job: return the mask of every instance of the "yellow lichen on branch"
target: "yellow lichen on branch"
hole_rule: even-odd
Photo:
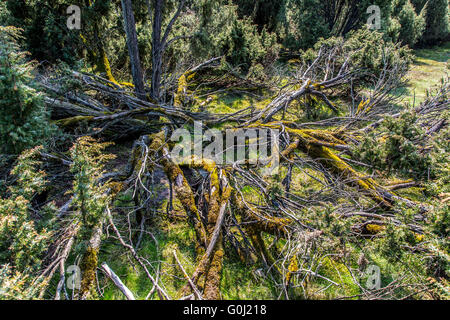
[[[251,227],[260,232],[262,231],[270,234],[283,237],[287,235],[287,228],[292,222],[292,220],[288,218],[275,217],[263,215],[264,214],[259,213],[257,209],[249,203],[245,204],[238,193],[233,191],[232,196],[232,204],[243,219],[245,221],[249,223],[248,226]]]
[[[56,123],[61,126],[66,127],[72,126],[73,125],[77,125],[81,122],[84,121],[89,122],[93,120],[94,120],[95,117],[93,116],[76,116],[74,117],[67,118],[65,119],[57,120]]]
[[[210,185],[209,206],[207,230],[209,236],[208,245],[211,245],[211,241],[215,241],[211,262],[205,276],[204,295],[205,299],[216,300],[220,298],[220,281],[222,269],[224,253],[222,242],[223,235],[221,226],[223,219],[220,215],[224,215],[232,190],[228,183],[225,170],[222,170],[217,168],[210,174]],[[215,232],[219,232],[218,239],[214,240],[213,239]]]
[[[220,281],[222,269],[224,253],[224,249],[222,243],[222,226],[228,202],[232,192],[232,189],[228,182],[226,171],[216,167],[210,174],[210,185],[207,198],[208,206],[207,228],[208,236],[208,248],[206,252],[200,260],[193,276],[193,281],[197,283],[200,288],[204,289],[204,299],[215,300],[220,299]]]
[[[150,138],[152,142],[149,147],[150,150],[156,154],[153,156],[159,158],[161,164],[167,176],[173,184],[176,195],[187,214],[193,221],[198,240],[204,246],[207,238],[205,229],[201,221],[200,213],[195,203],[194,194],[181,169],[171,158],[165,142],[165,134],[163,130],[162,132],[152,135]]]
[[[290,281],[292,274],[298,271],[299,269],[297,259],[294,255],[291,259],[288,267],[288,271],[286,275],[286,283],[287,285]]]
[[[390,207],[391,203],[385,199],[379,191],[383,189],[371,178],[368,178],[356,171],[343,159],[334,153],[330,148],[338,146],[343,146],[344,142],[333,135],[330,131],[324,130],[310,130],[294,129],[282,126],[279,122],[263,124],[255,124],[254,127],[264,127],[272,129],[284,130],[293,136],[295,140],[282,154],[283,158],[288,158],[292,152],[298,149],[305,153],[313,159],[317,161],[334,174],[345,178],[349,185],[356,186],[367,192],[372,199],[386,207]],[[317,138],[323,139],[324,141],[318,140]]]
[[[108,80],[109,81],[115,84],[116,86],[121,87],[121,86],[114,76],[113,76],[109,60],[105,51],[102,44],[98,44],[98,49],[99,53],[98,53],[91,49],[85,37],[80,33],[80,37],[82,41],[85,45],[88,51],[90,56],[96,61],[96,66],[99,71],[105,73]]]
[[[300,145],[307,154],[320,163],[331,172],[342,177],[346,178],[348,184],[359,187],[366,191],[368,194],[374,201],[379,202],[386,207],[391,207],[391,203],[384,199],[383,195],[378,191],[381,187],[371,178],[364,177],[363,175],[356,171],[342,159],[331,151],[329,148],[310,144]]]
[[[183,98],[186,94],[188,89],[188,82],[195,76],[195,72],[191,72],[189,69],[188,71],[182,74],[178,79],[178,85],[177,90],[174,97],[174,106],[179,107],[181,107],[183,103]]]
[[[98,263],[98,250],[91,247],[88,247],[82,259],[80,268],[82,273],[82,278],[80,290],[79,295],[80,299],[85,300],[91,293],[92,287],[95,281],[96,277],[96,271]]]

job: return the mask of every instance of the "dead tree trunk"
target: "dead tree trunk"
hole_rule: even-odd
[[[106,275],[112,280],[115,285],[125,296],[128,300],[136,300],[132,292],[125,286],[121,280],[108,265],[104,262],[103,262],[101,266]]]
[[[154,3],[153,26],[152,43],[152,71],[151,94],[153,99],[159,102],[160,96],[161,75],[162,61],[162,55],[161,36],[162,18],[163,0],[155,0]]]
[[[135,88],[136,96],[142,100],[146,100],[143,76],[143,73],[140,60],[139,53],[135,21],[131,0],[122,0],[122,5],[124,22],[124,26],[126,34],[131,66],[133,81]]]
[[[177,10],[167,26],[163,35],[162,32],[162,17],[165,0],[153,0],[153,23],[152,46],[152,71],[151,94],[153,99],[159,101],[161,97],[162,60],[163,54],[169,43],[185,37],[175,37],[168,42],[168,38],[175,22],[180,15],[184,7],[186,0],[180,0]]]

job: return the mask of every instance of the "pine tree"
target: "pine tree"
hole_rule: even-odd
[[[0,27],[0,95],[2,98],[0,100],[0,153],[18,154],[25,149],[35,146],[41,143],[44,139],[50,135],[53,129],[49,124],[48,119],[49,115],[45,108],[42,95],[34,89],[33,72],[34,67],[32,63],[25,60],[26,53],[21,52],[17,44],[20,30],[13,27]]]
[[[78,37],[78,30],[68,30],[66,22],[68,16],[66,10],[72,4],[78,4],[74,1],[68,0],[5,0],[9,15],[2,18],[1,24],[13,26],[23,29],[23,35],[26,39],[23,43],[23,48],[31,53],[34,58],[40,61],[44,60],[50,62],[54,62],[58,60],[64,61],[70,64],[74,64],[78,59],[76,54],[77,48],[81,47],[81,41]]]
[[[444,40],[448,39],[449,33],[450,32],[449,25],[449,5],[448,0],[412,0],[413,5],[416,7],[416,11],[424,9],[426,10],[425,18],[426,20],[426,27],[423,36],[420,40],[420,43],[425,44],[431,45]]]
[[[405,45],[412,47],[418,42],[425,29],[425,11],[423,10],[417,13],[412,3],[408,0],[395,0],[393,3],[393,8],[391,26],[389,32],[393,40],[400,42]]]

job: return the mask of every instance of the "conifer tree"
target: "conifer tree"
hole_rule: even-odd
[[[34,67],[33,63],[25,61],[26,53],[21,52],[17,44],[19,37],[19,30],[12,27],[0,27],[0,95],[2,98],[0,100],[0,153],[18,154],[25,149],[38,145],[47,137],[51,134],[52,129],[48,121],[49,115],[44,105],[42,95],[34,88],[33,71]]]

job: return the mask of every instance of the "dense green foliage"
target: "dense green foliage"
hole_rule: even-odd
[[[312,62],[316,58],[320,48],[332,48],[337,45],[342,48],[338,58],[336,58],[336,65],[341,66],[346,62],[345,58],[347,54],[351,53],[351,59],[347,62],[359,67],[370,77],[382,71],[384,63],[393,64],[397,64],[406,67],[412,62],[412,54],[408,47],[403,46],[384,39],[383,34],[365,29],[350,32],[346,39],[342,37],[332,37],[325,39],[321,39],[311,48],[305,51],[302,56],[304,60]]]
[[[425,17],[426,9],[422,9],[420,12],[416,12],[416,10],[410,1],[411,0],[396,0],[393,4],[393,9],[392,18],[390,22],[389,33],[395,41],[400,41],[404,44],[413,47],[421,38],[426,27]]]
[[[81,137],[74,145],[71,150],[71,155],[73,160],[73,164],[71,170],[74,176],[73,190],[74,196],[74,209],[80,211],[80,219],[88,232],[99,223],[104,212],[108,199],[108,185],[98,186],[96,181],[101,178],[104,173],[103,168],[104,164],[109,160],[111,160],[111,156],[103,153],[108,144],[102,144],[98,143],[93,139],[89,137]]]
[[[359,158],[367,163],[371,163],[376,169],[387,170],[388,174],[395,172],[406,178],[426,179],[435,175],[435,168],[432,167],[432,155],[424,152],[425,146],[416,143],[423,140],[425,133],[422,128],[415,125],[415,114],[406,111],[399,119],[386,118],[379,127],[377,131],[365,136],[363,141],[359,145],[355,147],[354,151],[359,157]]]
[[[77,57],[73,54],[79,47],[79,42],[75,31],[68,30],[66,24],[67,17],[66,10],[69,5],[73,4],[73,1],[69,1],[59,0],[55,1],[51,0],[39,1],[34,0],[30,1],[23,0],[13,1],[7,0],[6,5],[8,13],[5,17],[5,21],[0,21],[0,25],[12,25],[24,29],[23,35],[26,39],[24,48],[32,53],[33,57],[41,61],[46,60],[50,62],[58,60],[74,63]]]
[[[370,5],[376,5],[380,7],[382,23],[382,28],[390,16],[391,6],[391,1],[382,0],[374,1],[350,1],[328,0],[324,1],[316,0],[285,0],[279,16],[279,34],[284,43],[288,48],[295,49],[301,48],[305,49],[315,44],[317,40],[321,37],[327,38],[331,36],[344,36],[353,30],[361,28],[367,21],[370,15],[366,12]]]
[[[363,26],[369,17],[366,9],[371,5],[379,5],[381,12],[381,30],[388,38],[413,47],[417,42],[431,44],[445,39],[448,34],[448,4],[446,0],[433,0],[425,7],[425,0],[414,0],[345,1],[333,0],[322,1],[314,0],[255,1],[245,0],[227,1],[198,0],[187,3],[190,13],[184,14],[176,21],[173,32],[173,38],[182,37],[169,46],[166,57],[171,72],[182,64],[192,63],[193,57],[185,53],[192,49],[196,54],[194,60],[201,61],[214,56],[226,55],[229,62],[247,72],[253,63],[265,66],[277,56],[280,44],[290,51],[312,47],[321,37],[343,36]],[[0,15],[1,25],[13,25],[24,28],[26,49],[37,59],[51,61],[62,60],[71,64],[84,56],[100,72],[108,72],[102,60],[104,50],[115,69],[124,67],[128,61],[121,17],[118,13],[121,1],[71,1],[61,0],[48,2],[43,0],[24,1],[8,0]],[[152,25],[148,12],[152,10],[153,2],[140,0],[133,2],[136,16],[139,46],[144,68],[149,68],[151,61],[151,43]],[[79,5],[82,10],[82,30],[68,30],[66,26],[67,14],[64,10],[71,4]],[[163,21],[166,26],[176,9],[176,2],[168,1],[163,8]]]
[[[25,153],[20,156],[18,164],[10,173],[17,176],[17,183],[9,188],[10,197],[4,199],[0,199],[1,225],[0,237],[1,239],[0,261],[13,265],[17,271],[21,272],[27,269],[35,270],[39,268],[40,264],[39,256],[41,257],[46,245],[49,234],[45,229],[33,222],[32,215],[32,209],[30,201],[34,195],[42,192],[46,186],[44,171],[34,171],[38,168],[39,162],[34,159],[39,151],[39,149],[34,149]]]
[[[12,28],[0,27],[0,96],[2,97],[0,101],[0,152],[16,154],[27,148],[35,146],[41,143],[51,133],[52,129],[48,122],[48,114],[45,108],[42,95],[34,88],[33,73],[34,65],[25,59],[26,53],[20,51],[15,40],[19,37],[19,30]]]
[[[447,39],[448,39],[450,30],[449,23],[449,5],[448,0],[411,0],[415,7],[417,12],[423,9],[426,11],[425,17],[426,23],[426,27],[423,36],[420,40],[421,43],[431,45]]]
[[[36,295],[41,281],[37,275],[52,235],[52,217],[55,211],[50,205],[41,212],[46,214],[38,220],[35,215],[32,200],[37,194],[42,193],[47,186],[45,178],[45,172],[39,169],[41,162],[37,160],[38,155],[41,148],[36,148],[25,152],[18,158],[18,162],[11,172],[17,179],[15,184],[10,186],[5,196],[0,196],[0,266],[0,299],[23,298],[29,299]]]

